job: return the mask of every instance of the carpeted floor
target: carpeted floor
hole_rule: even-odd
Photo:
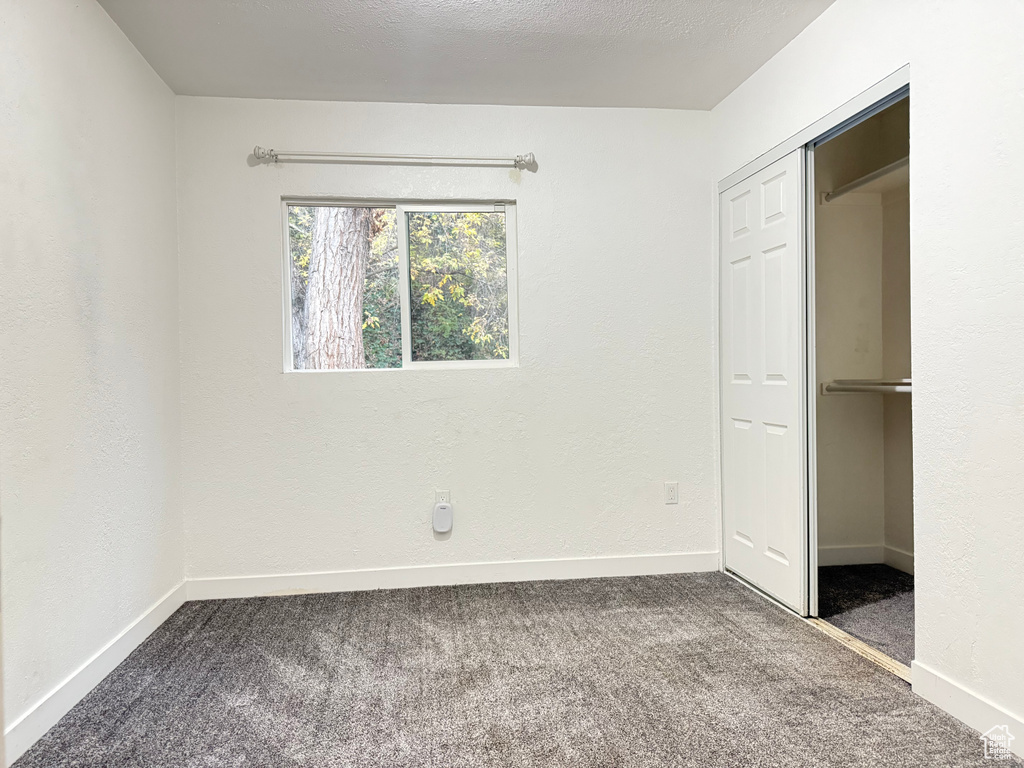
[[[19,768],[184,768],[218,766],[271,768],[412,767],[606,768],[821,766],[985,766],[978,735],[915,695],[907,685],[721,573],[451,587],[187,603],[15,765]]]
[[[819,567],[819,617],[909,667],[914,655],[914,576],[883,564]]]

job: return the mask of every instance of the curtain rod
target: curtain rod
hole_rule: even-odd
[[[462,157],[394,154],[374,154],[290,151],[269,149],[256,145],[252,154],[258,160],[274,163],[285,162],[304,162],[313,163],[324,162],[393,165],[470,166],[491,167],[505,167],[530,170],[536,170],[536,161],[533,153],[518,155],[513,158],[493,157]]]

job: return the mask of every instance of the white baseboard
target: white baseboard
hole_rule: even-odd
[[[818,566],[826,566],[884,563],[898,570],[913,574],[914,570],[914,555],[898,548],[880,544],[878,545],[843,545],[823,546],[818,548]]]
[[[884,562],[885,546],[879,545],[849,545],[818,546],[818,566],[826,566],[880,563]]]
[[[720,569],[720,553],[714,552],[500,562],[404,567],[298,574],[190,579],[174,588],[5,730],[7,765],[12,764],[187,600],[261,596],[313,592],[356,591],[373,589],[481,583],[715,571]],[[981,733],[996,725],[1008,725],[1013,733],[1024,734],[1024,720],[976,694],[920,662],[912,662],[914,692]],[[823,550],[848,564],[850,558],[884,554],[880,547],[835,547],[819,549],[819,562]],[[1024,737],[1014,751],[1024,757]]]
[[[186,583],[182,582],[166,594],[75,671],[5,729],[5,756],[7,765],[12,764],[52,727],[186,601]]]
[[[649,555],[452,564],[293,574],[200,578],[188,579],[187,596],[189,600],[219,599],[306,593],[358,591],[380,589],[519,581],[554,580],[637,575],[649,575],[720,570],[720,556],[718,552]]]
[[[909,574],[914,574],[914,554],[888,545],[884,549],[884,563],[896,569]]]
[[[915,660],[912,664],[913,691],[970,727],[982,733],[997,725],[1007,725],[1011,733],[1017,736],[1011,744],[1011,751],[1024,758],[1024,719],[1011,713],[929,667],[925,664]],[[981,744],[979,740],[979,756],[981,753]]]
[[[423,586],[677,573],[719,570],[720,556],[718,552],[479,563],[374,569],[316,573],[193,579],[186,580],[171,590],[84,664],[5,729],[5,763],[12,764],[52,727],[187,600],[216,599],[316,592],[352,591]]]

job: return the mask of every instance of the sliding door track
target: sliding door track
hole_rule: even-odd
[[[741,576],[725,568],[723,572],[761,597],[771,602],[796,617],[880,667],[911,684],[911,668],[895,660],[859,639],[847,633],[824,620],[816,617],[804,617],[746,580]]]
[[[823,633],[849,648],[870,661],[883,668],[911,684],[911,668],[895,660],[859,639],[845,632],[822,619],[814,617],[804,619]]]

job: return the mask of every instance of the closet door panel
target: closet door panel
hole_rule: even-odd
[[[721,294],[721,347],[724,556],[727,568],[804,615],[807,609],[805,473],[803,353],[804,306],[803,273],[803,151],[798,151],[720,194]]]

